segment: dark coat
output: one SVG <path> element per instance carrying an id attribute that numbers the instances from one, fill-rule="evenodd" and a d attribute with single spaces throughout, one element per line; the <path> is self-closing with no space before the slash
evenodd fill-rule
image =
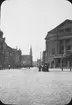
<path id="1" fill-rule="evenodd" d="M 39 69 L 40 72 L 42 68 L 42 67 L 40 64 Z"/>
<path id="2" fill-rule="evenodd" d="M 46 62 L 43 66 L 42 71 L 47 72 L 49 72 L 49 67 Z"/>

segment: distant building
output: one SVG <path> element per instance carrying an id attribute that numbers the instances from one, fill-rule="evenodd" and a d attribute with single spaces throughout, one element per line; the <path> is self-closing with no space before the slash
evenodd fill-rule
<path id="1" fill-rule="evenodd" d="M 37 67 L 37 61 L 33 61 L 33 67 Z"/>
<path id="2" fill-rule="evenodd" d="M 45 51 L 43 51 L 42 58 L 42 64 L 47 63 L 47 52 Z"/>
<path id="3" fill-rule="evenodd" d="M 32 52 L 32 48 L 30 48 L 30 54 L 28 55 L 21 55 L 21 65 L 24 67 L 33 67 L 33 59 Z"/>
<path id="4" fill-rule="evenodd" d="M 13 48 L 14 53 L 14 57 L 15 65 L 16 67 L 20 67 L 21 65 L 21 50 L 19 49 L 20 50 L 14 49 Z"/>
<path id="5" fill-rule="evenodd" d="M 30 47 L 30 66 L 33 67 L 33 58 L 32 51 L 32 47 Z"/>
<path id="6" fill-rule="evenodd" d="M 37 67 L 38 67 L 42 64 L 41 59 L 37 59 Z"/>
<path id="7" fill-rule="evenodd" d="M 68 20 L 66 20 L 50 31 L 48 32 L 46 38 L 45 37 L 46 43 L 46 49 L 44 53 L 43 51 L 44 55 L 44 56 L 43 60 L 44 58 L 44 62 L 46 62 L 50 64 L 50 67 L 54 68 L 57 67 L 62 67 L 62 59 L 68 55 L 70 53 L 72 53 L 72 20 L 66 19 Z M 65 60 L 63 60 L 63 67 L 69 67 L 69 61 Z M 45 59 L 46 58 L 48 59 Z"/>

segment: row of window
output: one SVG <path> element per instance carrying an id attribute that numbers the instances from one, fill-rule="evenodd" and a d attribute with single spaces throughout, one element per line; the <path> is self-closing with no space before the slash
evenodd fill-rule
<path id="1" fill-rule="evenodd" d="M 66 49 L 69 50 L 71 50 L 71 45 L 68 45 Z M 63 47 L 62 45 L 60 50 L 64 50 L 64 45 Z"/>
<path id="2" fill-rule="evenodd" d="M 64 28 L 66 29 L 62 29 L 58 30 L 60 33 L 67 32 L 71 32 L 71 28 Z"/>
<path id="3" fill-rule="evenodd" d="M 61 46 L 60 51 L 60 53 L 63 53 L 64 49 L 64 46 Z M 67 50 L 71 50 L 71 45 L 68 45 L 67 48 Z M 52 54 L 55 54 L 55 48 L 52 48 Z"/>

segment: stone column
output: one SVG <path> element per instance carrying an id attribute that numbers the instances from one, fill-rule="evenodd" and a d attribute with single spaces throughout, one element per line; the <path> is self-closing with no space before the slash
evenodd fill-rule
<path id="1" fill-rule="evenodd" d="M 66 40 L 64 40 L 64 55 L 66 55 Z"/>
<path id="2" fill-rule="evenodd" d="M 69 68 L 70 64 L 69 66 L 69 61 L 67 61 L 67 68 Z"/>
<path id="3" fill-rule="evenodd" d="M 56 66 L 56 60 L 54 58 L 54 69 Z"/>

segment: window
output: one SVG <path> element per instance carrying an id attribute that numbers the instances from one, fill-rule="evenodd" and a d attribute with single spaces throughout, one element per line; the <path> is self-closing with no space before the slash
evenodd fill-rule
<path id="1" fill-rule="evenodd" d="M 52 54 L 55 54 L 55 48 L 52 48 Z"/>
<path id="2" fill-rule="evenodd" d="M 64 29 L 60 29 L 59 32 L 62 33 L 64 32 Z"/>
<path id="3" fill-rule="evenodd" d="M 66 27 L 65 32 L 70 32 L 71 30 L 71 28 L 67 28 Z"/>
<path id="4" fill-rule="evenodd" d="M 71 50 L 71 46 L 69 44 L 67 47 L 67 50 Z"/>
<path id="5" fill-rule="evenodd" d="M 61 50 L 64 50 L 64 46 L 62 44 Z"/>
<path id="6" fill-rule="evenodd" d="M 64 46 L 62 45 L 60 48 L 60 54 L 63 54 L 64 50 Z"/>

